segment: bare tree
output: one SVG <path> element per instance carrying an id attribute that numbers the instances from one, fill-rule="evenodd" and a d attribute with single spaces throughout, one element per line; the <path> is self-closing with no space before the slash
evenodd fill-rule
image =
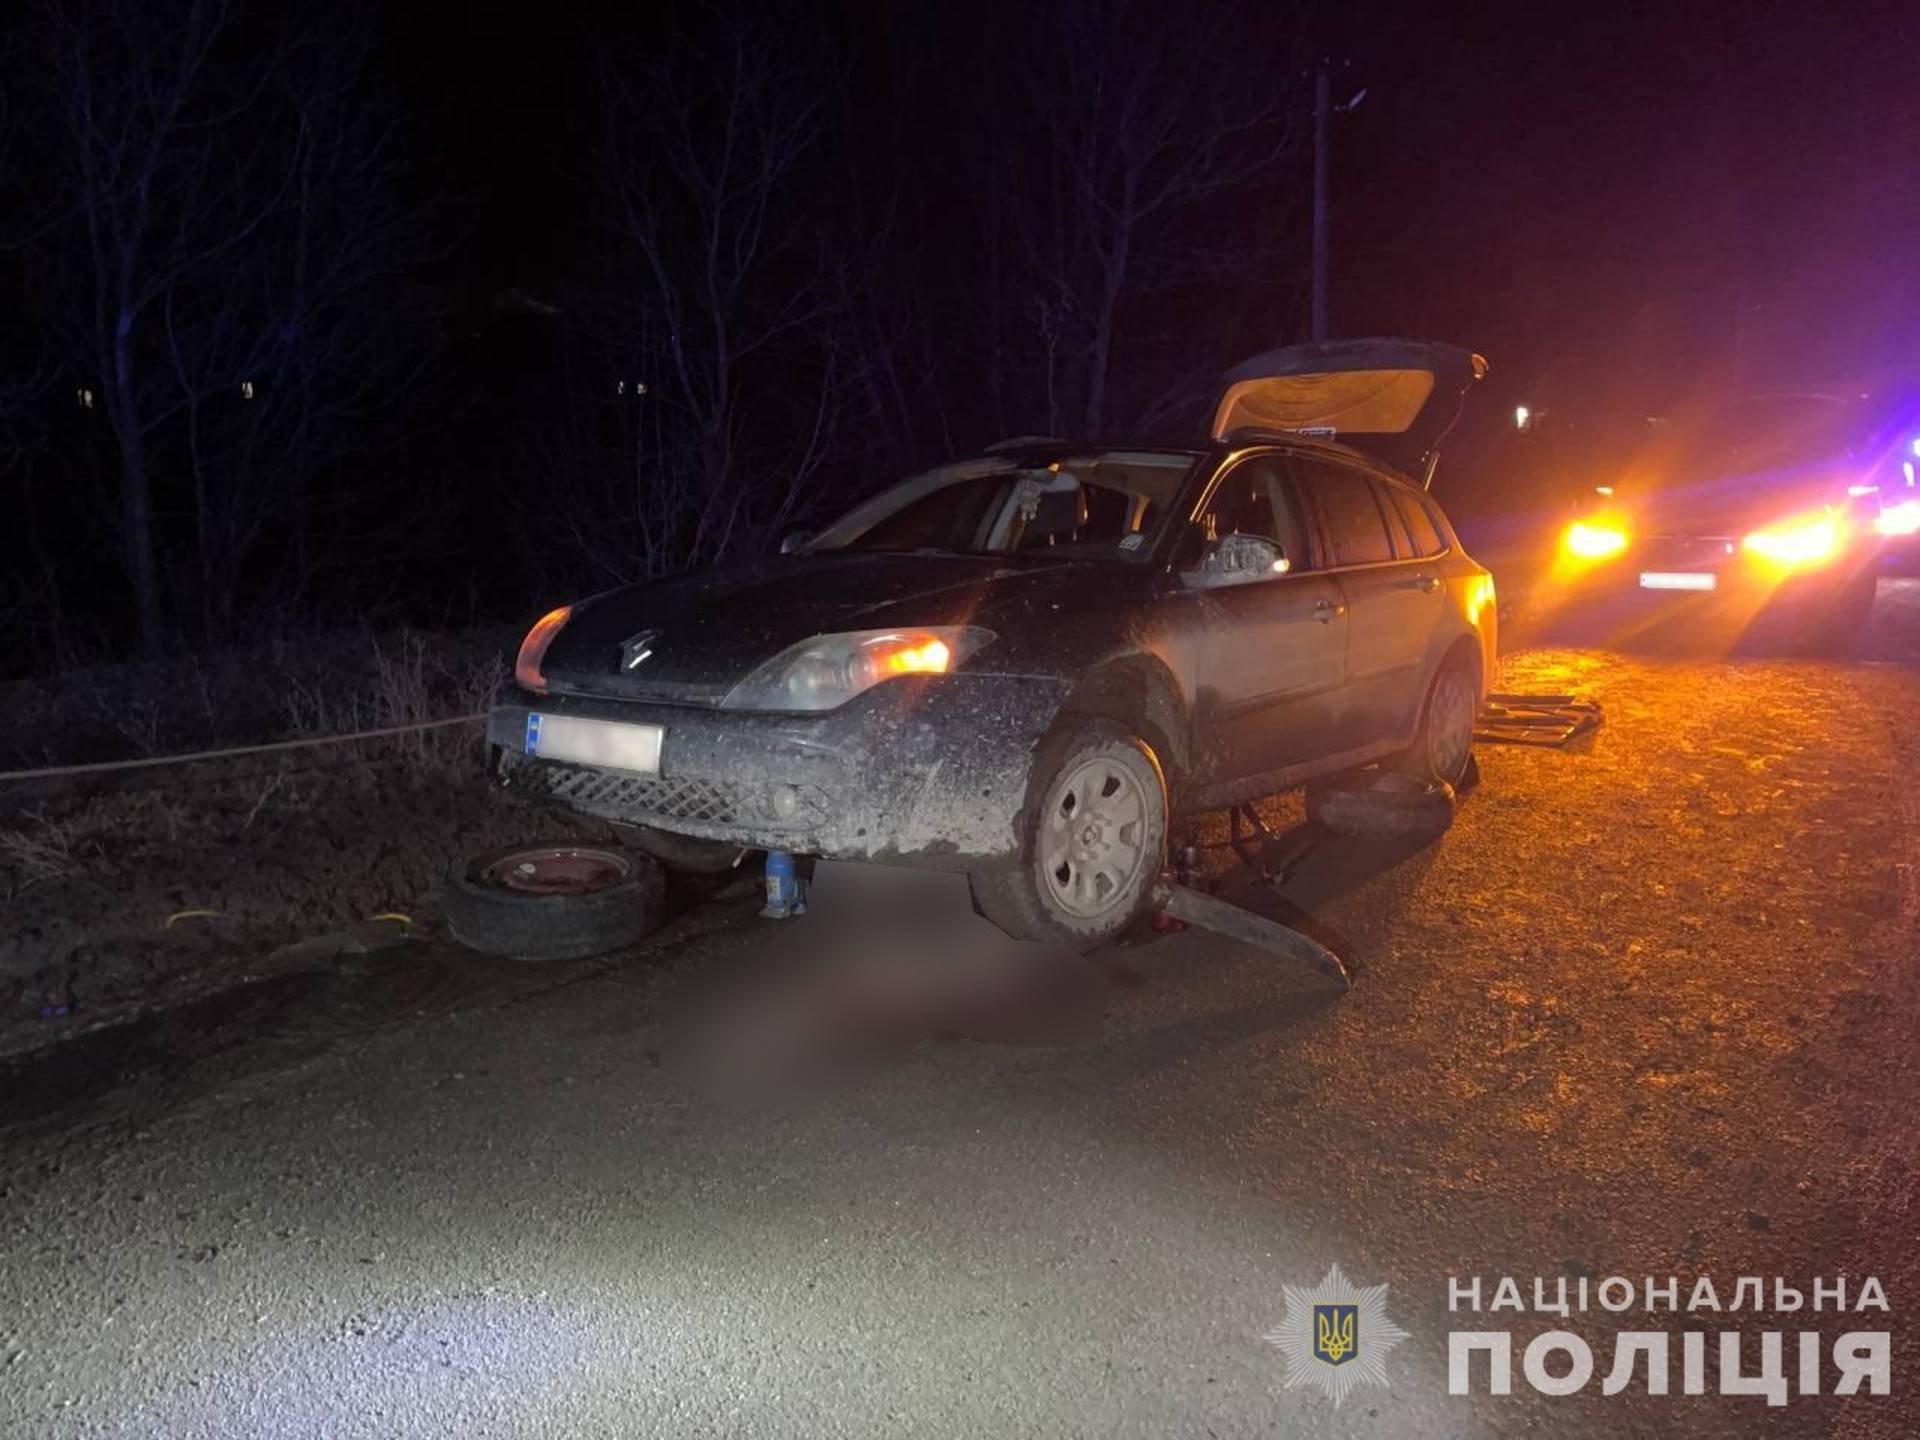
<path id="1" fill-rule="evenodd" d="M 851 174 L 837 208 L 839 228 L 822 274 L 823 293 L 834 328 L 837 358 L 845 378 L 844 454 L 869 473 L 886 476 L 925 451 L 948 455 L 956 444 L 945 381 L 963 337 L 928 298 L 921 253 L 899 222 L 901 184 L 898 176 L 884 202 L 870 201 L 870 187 Z"/>
<path id="2" fill-rule="evenodd" d="M 420 316 L 405 276 L 425 254 L 417 213 L 393 198 L 392 171 L 399 140 L 394 126 L 359 95 L 364 39 L 348 34 L 291 53 L 281 67 L 277 87 L 289 118 L 282 203 L 242 258 L 195 276 L 168 292 L 162 307 L 166 357 L 186 445 L 183 467 L 191 481 L 198 572 L 194 579 L 203 633 L 216 640 L 229 634 L 245 568 L 263 543 L 273 540 L 280 560 L 271 589 L 282 604 L 297 605 L 321 565 L 315 538 L 317 493 L 344 465 L 370 456 L 421 362 Z"/>
<path id="3" fill-rule="evenodd" d="M 324 35 L 269 9 L 247 10 L 236 0 L 185 0 L 173 7 L 128 0 L 50 1 L 45 27 L 47 96 L 62 137 L 49 171 L 54 220 L 30 248 L 44 313 L 72 371 L 96 394 L 114 462 L 114 520 L 142 652 L 158 651 L 174 624 L 219 640 L 229 631 L 248 565 L 268 536 L 295 553 L 286 574 L 305 573 L 306 501 L 317 469 L 332 460 L 408 350 L 375 283 L 406 265 L 409 248 L 402 215 L 386 198 L 391 133 L 364 110 L 355 91 L 364 48 L 359 11 L 330 11 Z"/>
<path id="4" fill-rule="evenodd" d="M 191 0 L 164 18 L 136 0 L 109 0 L 100 6 L 54 7 L 49 16 L 48 70 L 66 137 L 59 195 L 75 218 L 77 234 L 55 230 L 43 253 L 49 278 L 67 303 L 54 309 L 73 348 L 98 378 L 101 408 L 118 460 L 118 528 L 142 651 L 160 650 L 165 628 L 151 452 L 155 432 L 176 408 L 153 380 L 152 345 L 164 301 L 185 278 L 243 242 L 280 200 L 268 156 L 242 138 L 237 155 L 215 152 L 227 138 L 261 134 L 249 113 L 259 103 L 260 84 L 231 88 L 218 84 L 216 54 L 232 17 L 220 0 Z"/>
<path id="5" fill-rule="evenodd" d="M 1252 203 L 1255 183 L 1270 178 L 1295 146 L 1301 118 L 1298 45 L 1283 13 L 1264 9 L 1256 26 L 1240 5 L 1177 7 L 1137 0 L 1064 0 L 1046 8 L 1041 35 L 1030 45 L 1015 107 L 1035 159 L 1023 170 L 1020 202 L 1008 210 L 1032 288 L 1027 319 L 1038 348 L 1049 430 L 1102 434 L 1116 418 L 1114 375 L 1124 322 L 1185 289 L 1230 308 L 1270 254 L 1263 244 L 1248 248 L 1247 226 L 1235 224 L 1227 200 Z M 1132 385 L 1125 396 L 1130 430 L 1162 418 L 1152 411 L 1177 402 L 1191 367 L 1162 367 L 1174 379 L 1156 407 Z"/>
<path id="6" fill-rule="evenodd" d="M 541 589 L 563 588 L 567 582 L 616 583 L 721 559 L 744 545 L 762 543 L 785 529 L 817 500 L 826 467 L 840 456 L 840 424 L 850 385 L 843 375 L 835 329 L 818 334 L 803 354 L 789 353 L 795 370 L 744 390 L 733 404 L 735 422 L 764 432 L 744 456 L 736 444 L 726 472 L 712 479 L 698 466 L 698 444 L 673 393 L 660 391 L 645 377 L 661 372 L 666 345 L 654 337 L 624 333 L 609 340 L 604 312 L 592 324 L 570 327 L 565 370 L 572 382 L 555 414 L 541 425 L 525 464 L 562 479 L 557 489 L 543 489 L 534 496 L 529 538 L 561 541 L 558 554 L 543 546 L 531 556 Z"/>
<path id="7" fill-rule="evenodd" d="M 801 29 L 739 4 L 712 13 L 674 43 L 670 57 L 602 66 L 603 123 L 595 176 L 604 196 L 613 244 L 609 276 L 631 287 L 626 301 L 597 306 L 617 348 L 635 358 L 637 374 L 656 376 L 649 407 L 662 414 L 655 436 L 690 505 L 672 540 L 687 563 L 725 551 L 743 525 L 765 528 L 793 510 L 793 488 L 817 466 L 836 387 L 833 337 L 797 185 L 819 142 L 831 76 L 820 47 Z M 756 388 L 760 423 L 786 425 L 796 432 L 783 444 L 756 435 L 743 446 L 743 373 L 757 363 L 771 371 L 804 347 L 808 360 Z M 799 403 L 777 418 L 767 413 L 768 399 L 795 400 Z M 659 474 L 653 483 L 674 488 L 674 474 Z"/>
<path id="8" fill-rule="evenodd" d="M 586 180 L 600 210 L 604 245 L 590 257 L 590 277 L 566 294 L 558 369 L 566 379 L 552 413 L 538 417 L 533 463 L 557 482 L 540 496 L 529 532 L 561 543 L 534 553 L 535 568 L 557 584 L 571 561 L 602 582 L 706 563 L 779 531 L 806 508 L 834 448 L 848 394 L 847 333 L 807 187 L 834 84 L 824 51 L 800 30 L 738 4 L 709 13 L 654 54 L 601 57 L 598 129 Z"/>

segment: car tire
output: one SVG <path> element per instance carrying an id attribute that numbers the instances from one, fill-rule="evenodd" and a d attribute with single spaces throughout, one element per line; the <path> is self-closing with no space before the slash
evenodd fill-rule
<path id="1" fill-rule="evenodd" d="M 1479 710 L 1479 693 L 1471 665 L 1456 657 L 1443 663 L 1430 685 L 1422 705 L 1420 723 L 1413 744 L 1386 768 L 1432 785 L 1460 788 L 1473 762 L 1472 747 L 1473 731 Z"/>
<path id="2" fill-rule="evenodd" d="M 633 944 L 658 927 L 665 916 L 665 878 L 659 862 L 612 846 L 544 844 L 510 846 L 454 865 L 441 903 L 450 931 L 463 945 L 483 953 L 525 961 L 557 961 L 598 955 Z M 597 880 L 569 893 L 538 893 L 503 882 L 501 876 L 517 866 L 564 854 L 589 857 Z"/>
<path id="3" fill-rule="evenodd" d="M 1429 838 L 1445 832 L 1452 823 L 1456 798 L 1453 786 L 1391 770 L 1353 772 L 1307 788 L 1306 809 L 1309 819 L 1340 835 L 1358 838 Z"/>
<path id="4" fill-rule="evenodd" d="M 1117 936 L 1146 908 L 1164 864 L 1169 804 L 1164 774 L 1152 748 L 1121 724 L 1104 718 L 1077 719 L 1056 729 L 1036 750 L 1021 818 L 1022 856 L 1017 863 L 970 876 L 975 903 L 980 913 L 1016 939 L 1056 943 L 1084 953 Z"/>

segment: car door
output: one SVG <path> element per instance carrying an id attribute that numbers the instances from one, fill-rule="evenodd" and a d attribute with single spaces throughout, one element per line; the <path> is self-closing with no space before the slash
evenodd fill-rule
<path id="1" fill-rule="evenodd" d="M 1392 485 L 1357 465 L 1332 456 L 1302 455 L 1295 459 L 1296 477 L 1316 516 L 1331 556 L 1331 569 L 1348 607 L 1344 726 L 1368 742 L 1402 741 L 1412 735 L 1424 697 L 1425 667 L 1431 639 L 1442 622 L 1447 601 L 1442 576 L 1412 538 L 1406 520 L 1388 492 Z"/>
<path id="2" fill-rule="evenodd" d="M 1195 617 L 1197 768 L 1202 785 L 1222 786 L 1310 763 L 1341 747 L 1337 720 L 1345 678 L 1347 613 L 1338 585 L 1323 571 L 1282 453 L 1263 452 L 1237 458 L 1216 478 L 1175 558 L 1175 602 Z M 1278 547 L 1286 568 L 1217 584 L 1193 568 L 1212 542 L 1236 534 L 1266 539 Z"/>

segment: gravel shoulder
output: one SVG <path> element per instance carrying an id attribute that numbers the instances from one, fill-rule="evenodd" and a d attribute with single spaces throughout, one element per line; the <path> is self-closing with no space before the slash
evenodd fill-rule
<path id="1" fill-rule="evenodd" d="M 1509 662 L 1508 687 L 1584 691 L 1606 705 L 1607 726 L 1569 751 L 1486 750 L 1483 783 L 1441 842 L 1407 856 L 1329 841 L 1307 854 L 1277 901 L 1361 968 L 1345 1000 L 1249 951 L 1191 932 L 1113 956 L 1105 1019 L 1080 1043 L 1018 1047 L 906 1035 L 856 1083 L 777 1106 L 717 1104 L 659 1061 L 681 996 L 701 977 L 755 962 L 767 935 L 739 893 L 691 911 L 634 955 L 515 976 L 431 945 L 238 1015 L 217 1054 L 198 1031 L 171 1037 L 82 1104 L 46 1110 L 0 1139 L 0 1434 L 732 1434 L 1907 1436 L 1915 1431 L 1915 1071 L 1920 671 L 1858 662 L 1712 662 L 1534 649 Z M 1894 1394 L 1851 1400 L 1445 1395 L 1448 1275 L 1542 1277 L 1879 1277 L 1893 1300 Z M 1412 1337 L 1392 1354 L 1392 1385 L 1341 1407 L 1294 1389 L 1263 1333 L 1282 1318 L 1282 1285 L 1314 1283 L 1334 1261 L 1360 1283 L 1389 1282 L 1389 1313 Z M 1705 1317 L 1668 1328 L 1796 1328 L 1806 1317 Z M 1613 1317 L 1572 1317 L 1607 1364 Z M 1562 1322 L 1529 1315 L 1512 1326 L 1522 1337 Z"/>

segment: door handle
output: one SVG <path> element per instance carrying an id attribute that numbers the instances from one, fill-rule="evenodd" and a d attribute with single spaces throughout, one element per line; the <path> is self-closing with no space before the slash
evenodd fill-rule
<path id="1" fill-rule="evenodd" d="M 1415 588 L 1429 594 L 1437 592 L 1443 583 L 1439 577 L 1430 575 L 1420 575 L 1405 583 L 1411 588 Z"/>
<path id="2" fill-rule="evenodd" d="M 1335 617 L 1344 613 L 1345 606 L 1323 599 L 1314 604 L 1314 617 L 1324 624 L 1329 624 Z"/>

